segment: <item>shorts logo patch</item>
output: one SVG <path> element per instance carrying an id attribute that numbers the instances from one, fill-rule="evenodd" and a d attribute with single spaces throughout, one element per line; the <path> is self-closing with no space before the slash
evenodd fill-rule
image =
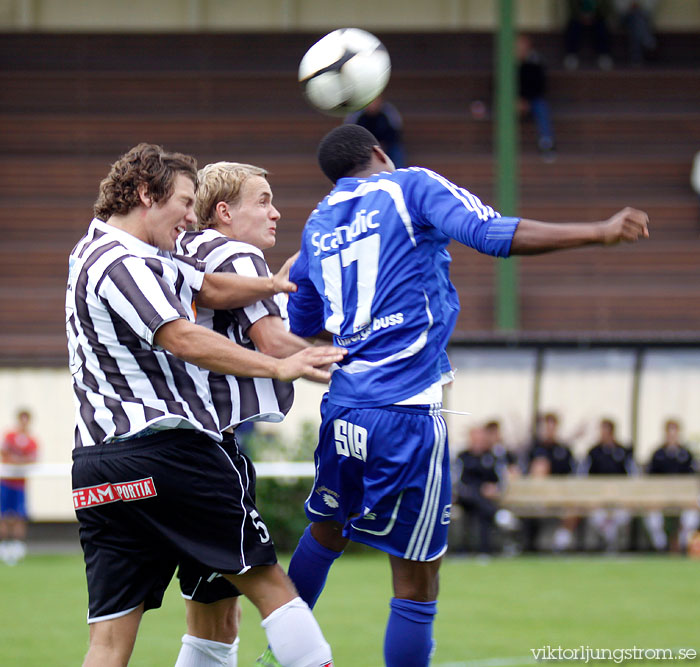
<path id="1" fill-rule="evenodd" d="M 450 523 L 451 515 L 451 504 L 449 504 L 444 506 L 441 518 L 441 525 L 447 525 Z"/>
<path id="2" fill-rule="evenodd" d="M 314 492 L 319 495 L 325 504 L 329 507 L 336 510 L 339 506 L 339 494 L 325 486 L 320 486 Z"/>
<path id="3" fill-rule="evenodd" d="M 153 479 L 153 477 L 143 479 L 114 484 L 108 483 L 72 490 L 74 507 L 76 510 L 110 503 L 121 500 L 127 502 L 153 497 L 157 495 Z"/>

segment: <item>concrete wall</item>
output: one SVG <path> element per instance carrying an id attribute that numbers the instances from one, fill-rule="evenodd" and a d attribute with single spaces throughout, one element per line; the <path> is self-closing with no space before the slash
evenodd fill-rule
<path id="1" fill-rule="evenodd" d="M 545 353 L 540 390 L 540 410 L 557 412 L 560 417 L 560 436 L 571 445 L 580 458 L 597 439 L 599 419 L 607 416 L 617 421 L 619 441 L 629 442 L 632 434 L 633 371 L 634 359 L 631 350 L 550 351 Z M 69 371 L 62 369 L 0 369 L 0 431 L 11 429 L 18 408 L 28 408 L 33 414 L 33 431 L 40 444 L 39 464 L 29 484 L 29 511 L 35 520 L 73 520 L 69 473 L 73 441 L 74 407 Z M 493 419 L 500 419 L 507 445 L 516 446 L 528 441 L 534 398 L 535 350 L 519 350 L 455 348 L 449 355 L 457 374 L 454 383 L 445 393 L 445 408 L 462 414 L 446 413 L 453 455 L 464 447 L 468 427 Z M 644 463 L 661 440 L 663 421 L 669 417 L 680 418 L 686 438 L 700 455 L 700 349 L 690 350 L 649 350 L 645 357 L 639 392 L 636 454 L 639 462 Z M 298 441 L 304 422 L 311 422 L 316 429 L 320 422 L 319 407 L 325 386 L 301 380 L 295 383 L 296 401 L 286 420 L 280 424 L 259 424 L 260 431 L 276 433 L 285 445 Z"/>
<path id="2" fill-rule="evenodd" d="M 355 0 L 351 3 L 332 0 L 173 0 L 0 0 L 0 30 L 67 31 L 112 32 L 171 31 L 322 31 L 341 26 L 363 27 L 379 31 L 454 30 L 492 30 L 497 24 L 498 0 Z M 565 0 L 515 0 L 520 27 L 529 30 L 559 30 L 565 17 Z M 673 31 L 700 31 L 700 2 L 696 0 L 659 0 L 655 20 L 658 29 Z"/>

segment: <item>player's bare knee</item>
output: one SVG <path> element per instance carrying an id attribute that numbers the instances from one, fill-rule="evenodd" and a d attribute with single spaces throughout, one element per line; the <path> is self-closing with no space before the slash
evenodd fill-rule
<path id="1" fill-rule="evenodd" d="M 294 585 L 278 564 L 270 566 L 258 566 L 241 575 L 224 575 L 237 586 L 242 593 L 255 605 L 263 618 L 267 617 L 270 613 L 298 596 Z"/>
<path id="2" fill-rule="evenodd" d="M 233 643 L 237 637 L 240 615 L 240 606 L 237 602 L 237 598 L 229 598 L 208 604 L 186 600 L 187 633 L 197 638 L 229 644 Z"/>
<path id="3" fill-rule="evenodd" d="M 397 598 L 422 602 L 429 602 L 437 599 L 439 586 L 439 561 L 422 562 L 405 560 L 391 555 L 390 560 L 392 568 L 394 593 Z"/>
<path id="4" fill-rule="evenodd" d="M 328 549 L 339 552 L 343 551 L 350 540 L 343 536 L 343 524 L 335 521 L 324 521 L 311 524 L 311 533 L 315 540 L 322 546 Z"/>

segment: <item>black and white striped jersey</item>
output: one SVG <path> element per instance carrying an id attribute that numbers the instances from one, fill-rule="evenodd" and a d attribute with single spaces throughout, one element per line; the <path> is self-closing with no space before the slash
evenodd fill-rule
<path id="1" fill-rule="evenodd" d="M 245 421 L 265 421 L 278 422 L 282 420 L 291 407 L 293 400 L 293 384 L 269 378 L 241 378 L 208 372 L 208 380 L 211 394 L 219 419 L 222 430 Z M 201 232 L 188 232 L 181 235 L 177 243 L 177 253 L 205 262 L 206 272 L 232 272 L 248 276 L 267 276 L 271 275 L 261 250 L 254 246 L 230 239 L 216 230 L 209 229 Z M 261 300 L 246 308 L 219 311 L 197 307 L 197 323 L 210 328 L 249 349 L 257 349 L 247 334 L 250 326 L 267 315 L 282 317 L 287 327 L 286 295 L 278 294 L 273 298 Z"/>
<path id="2" fill-rule="evenodd" d="M 221 440 L 217 416 L 210 398 L 205 375 L 201 369 L 178 358 L 154 344 L 154 335 L 162 324 L 181 318 L 194 319 L 191 303 L 204 278 L 203 266 L 189 258 L 176 258 L 107 223 L 94 219 L 85 235 L 70 253 L 66 301 L 66 321 L 70 367 L 76 403 L 75 447 L 119 441 L 148 429 L 190 428 L 202 431 L 216 440 Z"/>

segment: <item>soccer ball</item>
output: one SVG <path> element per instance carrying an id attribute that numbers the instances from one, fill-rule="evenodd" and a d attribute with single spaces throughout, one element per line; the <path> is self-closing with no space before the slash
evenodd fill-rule
<path id="1" fill-rule="evenodd" d="M 329 33 L 309 48 L 300 63 L 298 77 L 308 101 L 322 112 L 333 115 L 343 115 L 363 108 L 380 95 L 388 83 L 391 71 L 390 55 L 378 38 L 366 31 L 354 28 L 343 28 Z"/>

